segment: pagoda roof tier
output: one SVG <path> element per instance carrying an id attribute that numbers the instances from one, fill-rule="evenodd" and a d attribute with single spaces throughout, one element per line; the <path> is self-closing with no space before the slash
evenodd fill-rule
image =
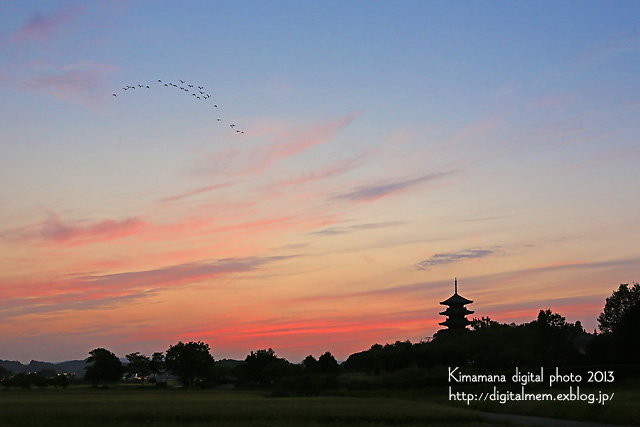
<path id="1" fill-rule="evenodd" d="M 450 328 L 461 327 L 467 326 L 468 325 L 472 322 L 465 318 L 449 318 L 443 322 L 439 323 L 439 325 L 446 326 Z"/>
<path id="2" fill-rule="evenodd" d="M 442 305 L 459 305 L 470 304 L 474 302 L 465 298 L 461 296 L 456 292 L 456 293 L 446 300 L 442 302 L 439 303 Z"/>
<path id="3" fill-rule="evenodd" d="M 462 316 L 474 313 L 474 311 L 469 310 L 465 307 L 449 307 L 444 311 L 439 313 L 440 315 L 451 316 Z"/>

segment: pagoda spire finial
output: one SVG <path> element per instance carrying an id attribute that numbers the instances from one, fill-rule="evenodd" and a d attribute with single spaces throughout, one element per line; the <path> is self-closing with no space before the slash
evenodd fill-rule
<path id="1" fill-rule="evenodd" d="M 457 294 L 457 278 L 455 278 L 455 294 Z"/>

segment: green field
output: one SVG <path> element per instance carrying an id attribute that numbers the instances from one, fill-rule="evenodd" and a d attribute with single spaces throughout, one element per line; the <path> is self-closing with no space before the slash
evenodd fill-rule
<path id="1" fill-rule="evenodd" d="M 315 426 L 383 426 L 459 425 L 482 426 L 496 424 L 484 424 L 482 415 L 470 410 L 417 401 L 387 397 L 324 397 L 274 398 L 251 392 L 229 391 L 142 390 L 123 387 L 99 390 L 82 387 L 63 390 L 0 390 L 0 426 L 54 427 L 97 426 L 107 427 L 148 426 L 160 427 L 169 426 Z"/>
<path id="2" fill-rule="evenodd" d="M 276 397 L 256 391 L 176 390 L 172 389 L 162 390 L 146 387 L 119 385 L 104 389 L 94 389 L 87 386 L 73 386 L 66 389 L 32 389 L 28 390 L 10 389 L 0 390 L 0 426 L 59 427 L 99 426 L 106 427 L 150 426 L 154 427 L 183 426 L 254 426 L 285 427 L 310 426 L 314 427 L 335 426 L 395 426 L 452 425 L 479 426 L 512 425 L 486 421 L 480 411 L 515 413 L 561 419 L 569 419 L 632 425 L 638 422 L 637 403 L 640 399 L 640 392 L 633 383 L 617 389 L 615 399 L 605 406 L 566 402 L 547 402 L 523 404 L 512 402 L 505 405 L 495 404 L 471 404 L 449 402 L 444 395 L 429 393 L 377 391 L 360 396 Z"/>
<path id="3" fill-rule="evenodd" d="M 494 402 L 474 402 L 469 405 L 470 408 L 488 412 L 508 413 L 531 416 L 608 424 L 635 425 L 640 425 L 640 382 L 637 380 L 629 381 L 613 386 L 599 388 L 595 387 L 581 387 L 581 393 L 598 395 L 600 391 L 608 393 L 614 393 L 612 400 L 603 405 L 597 403 L 591 404 L 584 402 L 572 401 L 554 402 L 550 401 L 532 402 L 509 402 L 505 404 Z M 567 391 L 568 386 L 549 389 L 541 388 L 537 389 L 533 388 L 527 391 L 536 392 L 549 392 L 553 394 Z"/>

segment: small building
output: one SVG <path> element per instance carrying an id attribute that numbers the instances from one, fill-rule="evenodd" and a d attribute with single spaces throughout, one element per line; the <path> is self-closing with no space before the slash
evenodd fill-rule
<path id="1" fill-rule="evenodd" d="M 439 325 L 445 326 L 450 330 L 463 330 L 472 322 L 464 316 L 475 312 L 467 309 L 464 305 L 473 303 L 474 302 L 461 296 L 457 292 L 457 277 L 455 280 L 455 290 L 453 295 L 439 304 L 449 306 L 445 311 L 438 313 L 448 317 L 444 322 L 439 323 Z"/>

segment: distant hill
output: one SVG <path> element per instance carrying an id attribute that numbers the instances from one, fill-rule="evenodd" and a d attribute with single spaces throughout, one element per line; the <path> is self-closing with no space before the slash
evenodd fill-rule
<path id="1" fill-rule="evenodd" d="M 33 360 L 25 365 L 18 361 L 0 360 L 0 365 L 15 374 L 33 372 L 38 372 L 47 369 L 53 370 L 60 374 L 64 373 L 71 374 L 75 373 L 79 377 L 83 377 L 85 372 L 84 368 L 88 365 L 84 360 L 74 360 L 57 363 L 46 362 Z M 216 362 L 216 365 L 223 368 L 232 369 L 245 362 L 240 360 L 227 359 L 223 359 Z M 129 362 L 125 359 L 121 359 L 124 365 Z"/>
<path id="2" fill-rule="evenodd" d="M 244 361 L 231 359 L 223 359 L 216 361 L 216 367 L 231 368 L 235 368 L 235 367 L 244 363 Z"/>
<path id="3" fill-rule="evenodd" d="M 18 361 L 14 361 L 0 360 L 0 366 L 2 366 L 15 374 L 19 373 L 36 372 L 46 369 L 51 369 L 56 371 L 56 373 L 74 373 L 79 376 L 83 376 L 86 364 L 84 360 L 75 360 L 56 363 L 38 361 L 32 360 L 29 364 L 25 365 Z"/>

